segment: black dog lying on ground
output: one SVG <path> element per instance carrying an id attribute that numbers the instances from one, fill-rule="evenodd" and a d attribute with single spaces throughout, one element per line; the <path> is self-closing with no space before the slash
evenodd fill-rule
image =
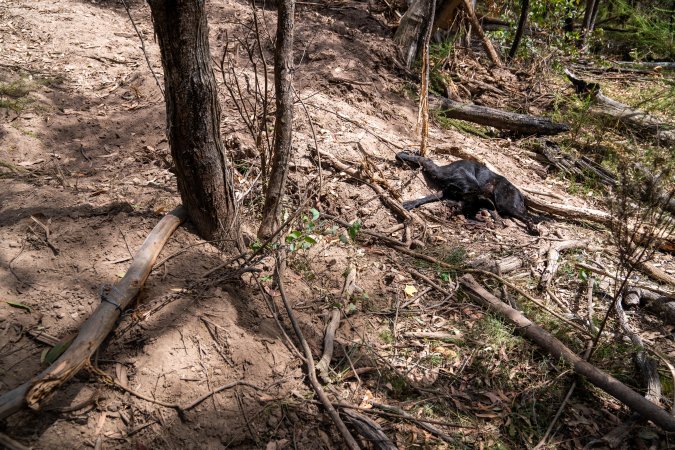
<path id="1" fill-rule="evenodd" d="M 513 217 L 523 221 L 531 234 L 539 234 L 534 222 L 538 222 L 542 219 L 532 215 L 528 212 L 523 195 L 515 186 L 502 176 L 496 174 L 483 165 L 469 160 L 460 160 L 445 166 L 439 166 L 429 159 L 407 152 L 401 152 L 396 155 L 397 159 L 405 162 L 414 167 L 422 167 L 425 180 L 430 189 L 443 192 L 403 203 L 405 209 L 410 210 L 428 203 L 444 200 L 452 202 L 460 208 L 464 214 L 473 216 L 483 207 L 503 215 Z"/>

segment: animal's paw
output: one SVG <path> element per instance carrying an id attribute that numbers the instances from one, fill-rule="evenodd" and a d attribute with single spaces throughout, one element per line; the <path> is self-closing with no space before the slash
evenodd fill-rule
<path id="1" fill-rule="evenodd" d="M 406 201 L 408 202 L 403 202 L 402 205 L 404 209 L 409 211 L 415 208 L 417 205 L 415 201 Z"/>
<path id="2" fill-rule="evenodd" d="M 419 155 L 413 152 L 409 151 L 403 151 L 396 154 L 396 160 L 403 162 L 414 163 L 416 162 L 419 157 Z"/>
<path id="3" fill-rule="evenodd" d="M 527 229 L 529 234 L 535 236 L 540 236 L 541 234 L 540 230 L 537 224 L 531 221 L 526 222 Z"/>

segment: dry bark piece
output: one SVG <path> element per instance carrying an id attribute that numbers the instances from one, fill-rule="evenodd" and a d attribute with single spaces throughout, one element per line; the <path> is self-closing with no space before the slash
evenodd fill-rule
<path id="1" fill-rule="evenodd" d="M 151 270 L 158 255 L 174 231 L 187 217 L 187 211 L 181 206 L 169 213 L 157 224 L 135 255 L 132 263 L 123 278 L 110 289 L 94 312 L 81 327 L 77 336 L 67 350 L 49 367 L 32 379 L 0 397 L 0 419 L 10 416 L 25 406 L 39 410 L 43 401 L 61 385 L 74 376 L 80 369 L 86 365 L 92 355 L 114 327 L 116 322 L 123 311 L 140 291 Z"/>
<path id="2" fill-rule="evenodd" d="M 570 364 L 576 373 L 583 376 L 592 383 L 646 418 L 652 421 L 666 431 L 675 432 L 675 418 L 640 395 L 613 377 L 600 370 L 580 357 L 569 349 L 560 341 L 542 328 L 532 322 L 521 313 L 502 302 L 485 289 L 470 275 L 465 275 L 460 278 L 460 283 L 468 294 L 472 298 L 502 315 L 514 324 L 517 328 L 518 332 L 536 344 L 557 359 L 561 359 Z"/>
<path id="3" fill-rule="evenodd" d="M 547 264 L 545 269 L 543 272 L 538 285 L 538 289 L 542 291 L 548 288 L 556 273 L 559 266 L 560 253 L 565 250 L 580 248 L 589 249 L 590 242 L 586 240 L 566 240 L 564 241 L 554 241 L 550 243 L 547 253 Z"/>

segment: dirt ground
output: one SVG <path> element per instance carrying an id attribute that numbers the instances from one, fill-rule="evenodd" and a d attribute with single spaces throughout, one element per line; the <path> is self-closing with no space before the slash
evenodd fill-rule
<path id="1" fill-rule="evenodd" d="M 163 97 L 148 66 L 135 30 L 122 4 L 112 1 L 0 0 L 0 81 L 6 88 L 0 108 L 0 393 L 7 392 L 40 371 L 46 336 L 62 339 L 75 332 L 100 301 L 100 291 L 123 276 L 131 258 L 163 214 L 180 204 L 166 139 Z M 65 386 L 41 413 L 21 412 L 5 421 L 2 432 L 32 448 L 341 448 L 343 444 L 330 419 L 313 402 L 300 358 L 291 350 L 253 276 L 233 277 L 223 270 L 203 279 L 203 274 L 233 255 L 201 240 L 189 225 L 179 228 L 159 257 L 178 254 L 155 268 L 134 307 L 126 313 L 95 359 L 98 369 L 150 399 L 186 404 L 222 385 L 242 380 L 256 387 L 239 386 L 211 396 L 181 417 L 174 411 L 115 388 L 97 370 L 85 370 Z M 335 380 L 328 389 L 334 397 L 361 406 L 374 399 L 447 423 L 456 444 L 444 443 L 431 433 L 404 421 L 377 419 L 399 448 L 514 448 L 534 437 L 519 435 L 522 424 L 546 428 L 526 411 L 540 399 L 553 413 L 559 404 L 557 394 L 546 393 L 562 373 L 540 355 L 523 363 L 517 356 L 537 351 L 518 337 L 485 343 L 489 315 L 466 300 L 449 300 L 414 279 L 407 270 L 414 262 L 383 246 L 345 242 L 332 223 L 317 223 L 316 245 L 289 258 L 288 291 L 315 356 L 320 355 L 327 313 L 338 298 L 348 266 L 357 268 L 358 298 L 351 299 L 354 312 L 340 328 Z M 314 145 L 313 130 L 320 149 L 359 167 L 365 159 L 357 144 L 367 151 L 370 165 L 407 200 L 429 193 L 417 173 L 394 163 L 394 154 L 402 147 L 415 145 L 416 106 L 403 95 L 408 83 L 393 60 L 392 28 L 376 2 L 332 1 L 321 7 L 298 3 L 295 87 L 304 104 L 296 108 L 295 155 L 291 170 L 292 199 L 307 188 L 318 173 L 308 148 Z M 505 226 L 448 216 L 445 205 L 426 206 L 422 218 L 435 219 L 417 239 L 426 243 L 424 250 L 442 259 L 458 253 L 463 258 L 519 256 L 525 262 L 523 284 L 543 263 L 540 251 L 547 239 L 586 238 L 601 246 L 609 236 L 595 227 L 559 221 L 542 224 L 542 240 L 528 235 L 523 227 L 507 219 Z M 506 138 L 482 139 L 433 126 L 431 145 L 466 148 L 485 158 L 517 184 L 556 195 L 568 204 L 594 206 L 594 199 L 569 196 L 562 180 L 552 175 L 515 142 Z M 360 218 L 364 229 L 387 230 L 399 222 L 370 189 L 341 173 L 324 170 L 320 209 L 350 222 Z M 558 448 L 573 448 L 605 433 L 630 413 L 617 402 L 586 386 L 573 399 L 557 429 Z M 207 2 L 212 54 L 219 60 L 225 42 L 249 19 L 250 5 L 238 2 Z M 250 151 L 250 139 L 223 88 L 223 135 L 235 160 Z M 146 3 L 131 1 L 131 13 L 143 39 L 150 65 L 161 81 L 163 73 Z M 639 324 L 665 355 L 675 356 L 669 328 L 642 316 Z M 261 195 L 258 184 L 243 202 L 246 235 L 254 236 Z M 463 344 L 424 340 L 414 332 L 453 332 Z M 274 262 L 268 258 L 260 264 L 262 287 L 279 300 L 268 279 Z M 253 176 L 235 172 L 238 193 L 251 189 Z M 559 286 L 573 293 L 581 283 L 572 270 Z M 669 255 L 657 255 L 656 265 L 675 275 Z M 267 9 L 263 24 L 274 31 L 275 11 Z M 398 307 L 410 299 L 409 285 L 420 291 L 407 310 Z M 442 284 L 437 267 L 417 267 Z M 432 158 L 447 163 L 456 158 L 436 151 Z M 498 368 L 506 378 L 498 383 L 488 375 Z M 547 379 L 532 374 L 551 371 Z M 352 369 L 364 368 L 360 378 Z"/>

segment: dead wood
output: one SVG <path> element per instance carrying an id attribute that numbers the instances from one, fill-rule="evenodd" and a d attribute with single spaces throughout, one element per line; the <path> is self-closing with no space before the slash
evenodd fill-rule
<path id="1" fill-rule="evenodd" d="M 8 450 L 29 450 L 30 448 L 16 441 L 3 433 L 0 433 L 0 447 L 5 448 Z"/>
<path id="2" fill-rule="evenodd" d="M 584 208 L 567 205 L 550 203 L 540 199 L 532 195 L 525 195 L 528 207 L 532 208 L 545 213 L 552 214 L 568 219 L 575 220 L 586 220 L 599 223 L 606 225 L 610 223 L 612 219 L 611 215 L 605 211 L 589 208 Z"/>
<path id="3" fill-rule="evenodd" d="M 422 274 L 413 268 L 408 269 L 412 276 L 427 283 L 428 284 L 437 291 L 447 297 L 453 294 L 452 292 L 447 290 L 443 288 L 428 277 Z M 452 291 L 456 290 L 456 286 L 454 282 L 449 281 L 450 286 L 449 286 Z"/>
<path id="4" fill-rule="evenodd" d="M 332 359 L 334 349 L 335 335 L 340 324 L 341 312 L 339 308 L 333 308 L 330 317 L 326 330 L 324 338 L 324 351 L 320 360 L 317 364 L 317 369 L 322 377 L 328 382 L 329 380 L 328 368 Z"/>
<path id="5" fill-rule="evenodd" d="M 373 402 L 372 404 L 373 408 L 388 412 L 394 413 L 417 425 L 419 427 L 436 436 L 447 443 L 457 444 L 457 439 L 454 438 L 430 424 L 430 423 L 418 420 L 413 416 L 399 407 L 378 403 Z"/>
<path id="6" fill-rule="evenodd" d="M 402 204 L 391 197 L 383 187 L 378 184 L 378 181 L 386 183 L 385 180 L 375 180 L 371 181 L 367 180 L 355 169 L 343 163 L 331 154 L 327 152 L 319 150 L 319 154 L 324 158 L 321 162 L 327 164 L 339 172 L 343 172 L 355 179 L 367 185 L 377 193 L 380 199 L 385 206 L 389 207 L 392 212 L 402 220 L 409 223 L 412 222 L 415 216 L 403 208 Z"/>
<path id="7" fill-rule="evenodd" d="M 403 246 L 401 242 L 373 231 L 361 229 L 359 233 L 365 234 L 376 238 L 396 251 L 421 260 L 424 260 L 439 266 L 468 273 L 474 273 L 488 276 L 493 278 L 513 290 L 517 292 L 522 296 L 571 327 L 588 336 L 588 331 L 579 325 L 567 319 L 557 312 L 544 305 L 542 301 L 535 298 L 519 287 L 503 278 L 499 275 L 488 271 L 463 267 L 456 265 L 452 265 L 440 260 L 424 254 L 413 251 L 408 248 Z M 321 216 L 331 220 L 345 228 L 350 228 L 350 224 L 336 217 L 325 214 Z"/>
<path id="8" fill-rule="evenodd" d="M 640 263 L 638 269 L 649 276 L 653 279 L 660 282 L 669 284 L 675 288 L 675 278 L 663 270 L 657 267 L 651 262 L 646 261 Z"/>
<path id="9" fill-rule="evenodd" d="M 563 151 L 555 141 L 543 140 L 533 147 L 535 151 L 540 156 L 542 160 L 558 169 L 559 171 L 576 179 L 582 179 L 590 176 L 595 179 L 601 181 L 607 186 L 612 187 L 616 184 L 617 180 L 615 175 L 592 160 L 585 156 L 576 157 Z"/>
<path id="10" fill-rule="evenodd" d="M 589 249 L 590 242 L 586 240 L 566 240 L 564 241 L 555 241 L 550 243 L 547 252 L 547 263 L 546 267 L 542 273 L 538 286 L 539 291 L 546 290 L 549 286 L 555 275 L 559 266 L 560 253 L 565 250 L 580 248 Z"/>
<path id="11" fill-rule="evenodd" d="M 519 333 L 532 341 L 552 355 L 555 359 L 561 359 L 570 364 L 576 373 L 583 376 L 592 383 L 646 418 L 652 421 L 666 431 L 675 431 L 675 418 L 640 395 L 613 377 L 600 370 L 580 357 L 569 349 L 560 341 L 542 328 L 532 322 L 521 313 L 502 302 L 486 290 L 470 275 L 464 275 L 459 281 L 470 297 L 504 316 L 516 326 Z"/>
<path id="12" fill-rule="evenodd" d="M 494 260 L 494 257 L 488 255 L 484 255 L 471 261 L 466 264 L 470 267 L 483 270 L 497 274 L 505 274 L 517 270 L 523 266 L 523 260 L 515 256 L 511 256 L 498 260 Z"/>
<path id="13" fill-rule="evenodd" d="M 576 262 L 575 265 L 577 266 L 595 273 L 603 275 L 618 281 L 622 280 L 617 274 L 610 273 L 603 269 L 584 263 L 580 262 Z M 675 297 L 675 292 L 657 287 L 648 285 L 641 283 L 633 283 L 634 286 L 668 297 Z"/>
<path id="14" fill-rule="evenodd" d="M 77 336 L 66 351 L 49 367 L 29 381 L 0 397 L 0 419 L 10 416 L 25 406 L 38 410 L 46 399 L 61 385 L 71 378 L 86 365 L 90 358 L 112 329 L 123 311 L 140 291 L 151 270 L 158 255 L 174 231 L 187 217 L 187 211 L 181 206 L 169 213 L 157 224 L 134 256 L 134 260 L 122 279 L 110 288 L 109 292 L 101 296 L 101 302 L 94 312 L 81 327 Z"/>
<path id="15" fill-rule="evenodd" d="M 352 410 L 345 408 L 342 413 L 348 423 L 376 449 L 381 450 L 396 450 L 397 448 L 391 440 L 387 436 L 382 429 L 376 422 L 369 418 Z"/>
<path id="16" fill-rule="evenodd" d="M 281 265 L 278 257 L 277 257 L 275 273 L 278 287 L 284 306 L 297 338 L 300 343 L 305 356 L 305 362 L 307 366 L 308 377 L 311 385 L 328 414 L 332 419 L 349 448 L 353 450 L 360 450 L 360 447 L 349 431 L 326 395 L 317 378 L 316 371 L 311 350 L 302 332 L 286 295 L 281 270 Z"/>
<path id="17" fill-rule="evenodd" d="M 645 398 L 656 405 L 660 405 L 660 401 L 662 389 L 657 369 L 656 361 L 648 357 L 642 339 L 632 330 L 627 322 L 626 316 L 622 306 L 622 301 L 620 300 L 615 303 L 615 309 L 620 326 L 624 334 L 628 336 L 633 345 L 638 349 L 635 355 L 634 360 L 647 387 Z"/>
<path id="18" fill-rule="evenodd" d="M 446 98 L 430 95 L 430 108 L 437 110 L 445 117 L 467 121 L 496 128 L 503 129 L 526 135 L 553 135 L 569 130 L 567 125 L 554 122 L 547 118 L 524 114 L 514 113 L 478 105 L 460 103 Z"/>
<path id="19" fill-rule="evenodd" d="M 485 34 L 481 25 L 475 13 L 474 8 L 470 0 L 462 0 L 462 7 L 466 13 L 467 17 L 479 38 L 485 50 L 493 64 L 498 67 L 502 67 L 503 65 L 502 61 L 489 38 Z"/>
<path id="20" fill-rule="evenodd" d="M 579 78 L 569 70 L 565 69 L 565 73 L 574 86 L 578 95 L 590 96 L 593 103 L 589 111 L 596 115 L 613 121 L 625 128 L 633 131 L 643 136 L 650 137 L 663 144 L 671 146 L 675 145 L 675 129 L 671 126 L 662 122 L 655 117 L 644 111 L 636 109 L 605 96 L 601 91 L 599 83 L 591 83 Z"/>
<path id="21" fill-rule="evenodd" d="M 675 325 L 675 297 L 671 296 L 663 296 L 635 286 L 628 286 L 623 293 L 623 304 L 627 306 L 640 306 L 656 316 L 669 325 Z"/>

